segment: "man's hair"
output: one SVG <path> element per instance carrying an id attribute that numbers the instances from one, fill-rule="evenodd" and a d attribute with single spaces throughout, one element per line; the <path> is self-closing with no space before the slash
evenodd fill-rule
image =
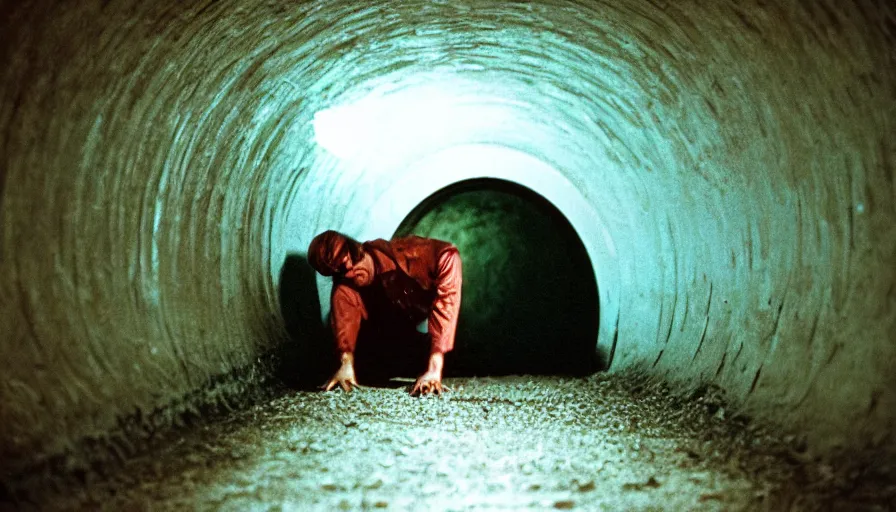
<path id="1" fill-rule="evenodd" d="M 353 263 L 359 262 L 363 254 L 362 244 L 356 240 L 334 230 L 328 230 L 314 237 L 308 248 L 308 260 L 311 266 L 323 276 L 332 276 L 340 271 L 345 255 L 349 255 Z"/>

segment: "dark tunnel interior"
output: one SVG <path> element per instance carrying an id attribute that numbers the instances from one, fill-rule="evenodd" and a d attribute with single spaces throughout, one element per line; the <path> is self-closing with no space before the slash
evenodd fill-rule
<path id="1" fill-rule="evenodd" d="M 525 187 L 502 180 L 481 179 L 461 182 L 436 192 L 411 211 L 395 232 L 395 236 L 416 235 L 452 241 L 460 250 L 464 264 L 464 285 L 461 313 L 455 350 L 447 356 L 450 375 L 565 374 L 586 375 L 600 367 L 595 348 L 599 322 L 597 285 L 588 255 L 576 232 L 560 211 L 540 195 Z"/>

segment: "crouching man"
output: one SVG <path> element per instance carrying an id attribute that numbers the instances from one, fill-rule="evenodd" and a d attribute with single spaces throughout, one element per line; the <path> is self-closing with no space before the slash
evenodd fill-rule
<path id="1" fill-rule="evenodd" d="M 369 376 L 391 377 L 390 372 L 401 371 L 401 363 L 419 360 L 427 369 L 417 378 L 410 395 L 441 394 L 444 355 L 453 348 L 461 298 L 462 272 L 460 255 L 457 248 L 449 242 L 415 236 L 402 237 L 388 241 L 381 239 L 361 243 L 343 234 L 330 230 L 316 236 L 308 248 L 308 260 L 312 267 L 323 276 L 333 276 L 334 283 L 331 299 L 331 326 L 341 363 L 339 369 L 322 388 L 328 391 L 338 386 L 347 391 L 358 385 L 355 369 L 356 348 L 359 352 L 358 362 L 371 366 Z M 423 334 L 416 327 L 426 321 L 429 334 Z"/>

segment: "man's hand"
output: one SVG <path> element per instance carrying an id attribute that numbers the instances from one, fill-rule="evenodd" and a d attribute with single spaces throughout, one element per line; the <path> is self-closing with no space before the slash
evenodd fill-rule
<path id="1" fill-rule="evenodd" d="M 353 367 L 353 354 L 349 353 L 343 353 L 341 357 L 341 365 L 339 369 L 334 375 L 322 388 L 325 391 L 329 391 L 334 388 L 337 384 L 346 392 L 350 392 L 355 387 L 360 387 L 355 377 L 355 373 Z"/>
<path id="2" fill-rule="evenodd" d="M 443 363 L 443 353 L 435 352 L 431 354 L 427 371 L 418 378 L 410 392 L 411 396 L 424 395 L 431 393 L 440 395 L 443 390 L 441 382 Z"/>
<path id="3" fill-rule="evenodd" d="M 431 393 L 440 395 L 443 390 L 441 383 L 441 374 L 428 371 L 419 377 L 410 392 L 411 396 L 424 395 Z"/>

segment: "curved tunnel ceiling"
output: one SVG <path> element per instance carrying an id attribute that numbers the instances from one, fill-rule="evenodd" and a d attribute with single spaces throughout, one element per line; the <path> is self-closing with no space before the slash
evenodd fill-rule
<path id="1" fill-rule="evenodd" d="M 896 359 L 896 242 L 893 125 L 896 116 L 893 9 L 884 4 L 725 2 L 721 3 L 473 2 L 271 3 L 243 0 L 228 3 L 124 2 L 84 5 L 28 4 L 5 16 L 0 123 L 3 127 L 1 296 L 3 421 L 4 461 L 58 454 L 77 439 L 108 430 L 122 416 L 165 406 L 224 373 L 244 367 L 285 339 L 277 297 L 277 277 L 288 253 L 302 253 L 315 232 L 334 227 L 362 238 L 389 235 L 412 206 L 396 213 L 386 203 L 473 177 L 509 178 L 534 190 L 557 206 L 580 234 L 601 285 L 599 344 L 615 344 L 612 369 L 640 368 L 687 388 L 714 382 L 746 410 L 802 434 L 818 449 L 892 444 L 896 402 L 891 369 Z M 443 176 L 427 167 L 436 154 L 482 146 L 512 150 L 556 171 Z M 352 127 L 334 138 L 325 131 L 348 120 Z"/>

